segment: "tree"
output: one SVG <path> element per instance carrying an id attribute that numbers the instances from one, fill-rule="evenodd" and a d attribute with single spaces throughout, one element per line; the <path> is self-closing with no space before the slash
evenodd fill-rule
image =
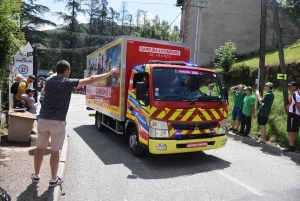
<path id="1" fill-rule="evenodd" d="M 34 0 L 29 0 L 26 2 L 27 1 L 22 1 L 22 12 L 20 16 L 20 25 L 21 29 L 25 35 L 25 39 L 32 44 L 35 43 L 39 43 L 45 45 L 46 45 L 46 41 L 45 40 L 46 36 L 46 32 L 40 31 L 37 29 L 45 25 L 56 26 L 56 24 L 48 20 L 44 19 L 43 20 L 43 15 L 48 12 L 50 12 L 49 8 L 47 6 L 36 4 L 34 4 Z"/>
<path id="2" fill-rule="evenodd" d="M 137 33 L 139 31 L 139 27 L 141 22 L 141 18 L 144 12 L 143 10 L 139 9 L 138 9 L 135 15 L 136 19 L 135 17 L 136 27 L 136 28 Z"/>
<path id="3" fill-rule="evenodd" d="M 300 0 L 280 0 L 278 3 L 280 7 L 284 8 L 284 9 L 288 10 L 289 13 L 299 21 L 300 21 Z"/>
<path id="4" fill-rule="evenodd" d="M 145 26 L 148 20 L 147 18 L 148 16 L 148 11 L 143 11 L 143 15 L 142 13 L 143 19 L 143 25 Z"/>
<path id="5" fill-rule="evenodd" d="M 129 35 L 131 35 L 132 31 L 132 26 L 134 21 L 133 16 L 134 15 L 129 14 L 128 13 L 127 18 L 129 22 Z"/>
<path id="6" fill-rule="evenodd" d="M 216 61 L 215 65 L 216 67 L 220 67 L 223 69 L 222 76 L 225 82 L 229 81 L 230 77 L 230 70 L 234 63 L 236 59 L 236 45 L 234 42 L 230 41 L 227 41 L 224 46 L 220 46 L 219 48 L 215 50 L 216 57 Z"/>
<path id="7" fill-rule="evenodd" d="M 141 26 L 139 34 L 140 37 L 150 38 L 154 39 L 170 41 L 178 42 L 179 40 L 179 30 L 177 26 L 174 26 L 174 29 L 170 29 L 170 26 L 167 21 L 162 20 L 162 22 L 159 17 L 160 16 L 155 16 L 155 18 L 151 21 L 147 21 L 146 20 L 145 25 Z"/>
<path id="8" fill-rule="evenodd" d="M 89 2 L 84 4 L 87 8 L 83 10 L 84 15 L 87 14 L 88 14 L 89 18 L 89 33 L 92 33 L 92 25 L 95 24 L 97 18 L 99 13 L 100 1 L 101 0 L 90 0 L 92 1 L 87 1 Z"/>
<path id="9" fill-rule="evenodd" d="M 19 47 L 24 45 L 25 44 L 24 35 L 21 30 L 20 27 L 19 19 L 21 11 L 22 6 L 22 2 L 19 0 L 13 0 L 15 1 L 7 0 L 1 0 L 0 5 L 0 22 L 1 20 L 0 27 L 0 68 L 4 68 L 5 64 L 6 64 L 11 60 L 13 56 L 17 51 Z"/>
<path id="10" fill-rule="evenodd" d="M 81 8 L 81 1 L 79 0 L 66 0 L 67 4 L 65 8 L 70 12 L 70 14 L 62 12 L 58 12 L 59 18 L 64 20 L 63 21 L 67 24 L 66 28 L 68 32 L 69 31 L 67 35 L 62 36 L 63 47 L 66 47 L 70 49 L 77 47 L 80 47 L 80 42 L 82 42 L 76 37 L 75 32 L 80 32 L 81 28 L 79 24 L 77 19 L 78 13 L 84 13 L 84 12 Z M 69 62 L 71 66 L 75 66 L 73 68 L 73 73 L 75 73 L 80 70 L 77 69 L 73 59 L 75 58 L 73 52 L 66 53 L 67 54 L 69 58 Z M 63 0 L 56 0 L 59 1 L 65 1 Z"/>
<path id="11" fill-rule="evenodd" d="M 119 19 L 120 15 L 119 13 L 115 11 L 112 7 L 109 8 L 109 12 L 110 18 L 109 16 L 110 22 L 111 36 L 114 36 L 114 24 L 116 24 L 115 21 L 115 19 Z"/>
<path id="12" fill-rule="evenodd" d="M 124 29 L 124 25 L 126 20 L 127 20 L 126 16 L 127 17 L 128 10 L 127 9 L 127 3 L 123 1 L 122 2 L 120 13 L 121 16 L 120 16 L 122 32 Z"/>
<path id="13" fill-rule="evenodd" d="M 101 20 L 100 19 L 101 23 L 99 24 L 101 24 L 100 31 L 101 29 L 100 33 L 102 36 L 104 32 L 104 28 L 105 20 L 108 14 L 108 12 L 107 8 L 108 4 L 107 0 L 101 0 L 100 9 L 101 7 L 99 16 Z"/>

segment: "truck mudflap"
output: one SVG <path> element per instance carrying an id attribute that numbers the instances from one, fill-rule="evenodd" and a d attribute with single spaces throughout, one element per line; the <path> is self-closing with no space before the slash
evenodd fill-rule
<path id="1" fill-rule="evenodd" d="M 222 148 L 226 146 L 227 140 L 227 135 L 220 135 L 222 136 L 217 136 L 210 138 L 196 139 L 190 140 L 167 140 L 153 139 L 149 139 L 149 152 L 153 154 L 170 154 L 179 153 L 194 152 L 213 149 Z"/>

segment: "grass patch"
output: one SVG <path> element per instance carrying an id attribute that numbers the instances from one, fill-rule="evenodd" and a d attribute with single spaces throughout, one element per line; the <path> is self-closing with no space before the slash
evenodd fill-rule
<path id="1" fill-rule="evenodd" d="M 267 140 L 277 144 L 281 146 L 286 146 L 289 144 L 288 137 L 288 133 L 286 132 L 287 114 L 286 114 L 284 106 L 283 101 L 282 91 L 278 90 L 273 90 L 275 97 L 267 125 Z M 252 119 L 252 125 L 250 135 L 252 137 L 259 137 L 260 133 L 260 130 L 258 125 L 257 124 L 257 117 L 256 119 Z M 229 94 L 229 106 L 228 110 L 229 127 L 231 127 L 232 112 L 233 106 L 233 98 L 234 98 L 233 94 Z M 300 151 L 300 137 L 299 132 L 298 134 L 295 145 L 297 150 Z"/>
<path id="2" fill-rule="evenodd" d="M 293 62 L 299 62 L 300 60 L 300 56 L 299 58 L 300 52 L 300 41 L 297 42 L 297 43 L 287 46 L 284 49 L 284 53 L 285 61 L 286 63 Z M 279 60 L 278 51 L 271 51 L 266 53 L 266 66 L 274 65 L 278 65 L 279 64 Z M 252 58 L 239 61 L 236 62 L 234 66 L 238 66 L 243 64 L 247 66 L 256 67 L 260 66 L 259 65 L 259 55 L 253 57 Z"/>

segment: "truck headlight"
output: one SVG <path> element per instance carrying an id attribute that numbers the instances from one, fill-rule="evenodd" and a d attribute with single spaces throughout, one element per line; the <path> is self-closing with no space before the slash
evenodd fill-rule
<path id="1" fill-rule="evenodd" d="M 227 118 L 220 121 L 220 126 L 218 134 L 225 134 L 227 129 L 228 119 Z"/>
<path id="2" fill-rule="evenodd" d="M 153 120 L 151 118 L 150 123 L 150 129 L 149 136 L 153 138 L 167 138 L 169 137 L 168 128 L 167 122 L 155 120 Z"/>

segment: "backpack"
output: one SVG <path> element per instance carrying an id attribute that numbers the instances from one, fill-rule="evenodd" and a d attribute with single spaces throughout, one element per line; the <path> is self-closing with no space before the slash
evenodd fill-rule
<path id="1" fill-rule="evenodd" d="M 20 82 L 25 82 L 26 84 L 26 89 L 27 87 L 27 82 L 24 80 L 23 80 L 19 82 L 17 81 L 13 83 L 10 89 L 10 92 L 13 94 L 17 94 L 18 93 L 18 89 Z"/>

